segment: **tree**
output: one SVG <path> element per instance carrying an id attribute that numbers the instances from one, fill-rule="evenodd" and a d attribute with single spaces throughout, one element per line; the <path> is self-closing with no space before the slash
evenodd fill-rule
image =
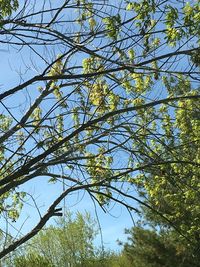
<path id="1" fill-rule="evenodd" d="M 173 108 L 174 112 L 172 113 L 171 109 L 164 105 L 160 107 L 160 114 L 164 121 L 157 123 L 156 128 L 162 128 L 162 144 L 157 142 L 156 139 L 152 140 L 152 152 L 163 156 L 168 159 L 169 164 L 164 164 L 158 167 L 150 169 L 148 174 L 139 174 L 136 182 L 141 194 L 152 207 L 159 212 L 154 214 L 149 210 L 145 209 L 146 217 L 149 220 L 159 224 L 161 223 L 170 227 L 172 226 L 170 222 L 181 232 L 190 239 L 198 243 L 199 241 L 199 211 L 198 213 L 199 206 L 198 202 L 199 198 L 199 194 L 198 190 L 199 184 L 198 178 L 200 173 L 199 164 L 199 136 L 200 130 L 199 111 L 200 101 L 187 100 L 183 102 L 179 101 L 173 104 Z M 184 92 L 189 91 L 194 94 L 191 90 L 190 84 L 187 83 L 183 84 L 183 80 L 179 82 L 173 79 L 174 87 L 170 86 L 169 90 L 175 95 L 180 89 Z M 160 214 L 164 215 L 161 219 Z"/>
<path id="2" fill-rule="evenodd" d="M 22 186 L 32 181 L 46 177 L 50 183 L 65 182 L 65 190 L 55 200 L 33 229 L 23 237 L 15 241 L 0 253 L 1 258 L 37 234 L 51 217 L 61 215 L 59 205 L 65 197 L 81 190 L 85 192 L 106 211 L 108 204 L 113 201 L 122 205 L 130 211 L 137 211 L 137 202 L 155 211 L 163 218 L 173 224 L 173 218 L 166 215 L 156 202 L 160 187 L 151 190 L 162 175 L 170 177 L 168 186 L 176 190 L 173 176 L 175 172 L 183 172 L 185 178 L 192 167 L 194 175 L 198 174 L 200 164 L 198 155 L 199 107 L 198 75 L 199 71 L 199 1 L 183 2 L 179 1 L 175 4 L 168 1 L 116 1 L 104 1 L 72 0 L 49 3 L 38 3 L 26 0 L 18 6 L 17 2 L 2 1 L 4 10 L 7 2 L 10 10 L 3 12 L 0 18 L 0 39 L 2 46 L 8 48 L 13 58 L 13 67 L 16 53 L 23 59 L 17 63 L 17 73 L 14 77 L 14 85 L 5 84 L 0 97 L 2 114 L 0 118 L 1 168 L 0 193 L 1 197 L 1 212 L 10 220 L 16 220 L 22 211 L 22 203 L 29 200 Z M 135 185 L 141 186 L 148 194 L 153 191 L 153 198 L 147 202 L 135 192 Z M 185 179 L 178 179 L 179 187 L 186 187 Z M 180 111 L 179 119 L 174 129 L 171 124 L 178 117 Z M 188 157 L 187 149 L 195 151 L 192 157 Z M 179 219 L 183 216 L 181 205 L 177 204 L 180 214 Z M 189 230 L 179 227 L 182 234 Z M 184 208 L 190 209 L 187 201 Z M 184 128 L 187 123 L 189 127 Z"/>
<path id="3" fill-rule="evenodd" d="M 174 112 L 164 104 L 160 108 L 160 114 L 164 119 L 162 123 L 159 123 L 155 126 L 163 129 L 162 138 L 163 144 L 158 144 L 154 139 L 152 145 L 152 151 L 167 156 L 172 163 L 168 165 L 159 166 L 160 168 L 152 169 L 147 173 L 138 175 L 138 179 L 134 181 L 138 188 L 141 196 L 152 209 L 143 208 L 143 214 L 146 224 L 163 229 L 159 232 L 154 229 L 154 231 L 146 230 L 143 228 L 134 228 L 126 232 L 130 235 L 131 245 L 126 243 L 124 248 L 136 266 L 141 265 L 143 261 L 145 266 L 199 266 L 199 250 L 200 246 L 199 239 L 199 202 L 199 193 L 198 191 L 200 170 L 198 165 L 194 165 L 183 164 L 188 161 L 199 162 L 199 135 L 200 131 L 199 110 L 199 101 L 188 100 L 184 102 L 180 101 L 175 105 L 173 105 Z M 189 83 L 175 80 L 171 78 L 174 85 L 170 84 L 169 91 L 174 95 L 180 92 L 186 92 L 191 91 L 191 87 Z M 179 163 L 173 162 L 179 159 Z M 180 165 L 181 160 L 184 163 Z M 180 108 L 184 106 L 184 109 Z"/>
<path id="4" fill-rule="evenodd" d="M 155 230 L 149 229 L 144 229 L 140 227 L 135 227 L 129 230 L 126 230 L 126 234 L 128 234 L 128 242 L 123 244 L 124 248 L 123 252 L 127 257 L 131 263 L 135 267 L 139 266 L 156 267 L 170 267 L 172 266 L 181 267 L 198 266 L 199 260 L 194 258 L 192 252 L 186 244 L 180 242 L 177 238 L 177 233 L 170 231 L 163 231 L 163 230 L 159 232 Z"/>
<path id="5" fill-rule="evenodd" d="M 32 267 L 36 266 L 41 267 L 45 266 L 50 267 L 54 267 L 50 262 L 49 260 L 39 255 L 35 254 L 29 254 L 26 256 L 22 256 L 15 259 L 15 265 L 13 266 L 20 267 L 24 267 L 28 266 Z"/>
<path id="6" fill-rule="evenodd" d="M 87 212 L 84 216 L 78 212 L 75 217 L 68 212 L 65 217 L 61 219 L 57 222 L 55 226 L 51 226 L 42 231 L 34 238 L 33 238 L 29 244 L 25 246 L 24 253 L 22 250 L 22 256 L 14 257 L 13 264 L 12 266 L 20 267 L 25 266 L 51 266 L 49 267 L 58 266 L 62 267 L 67 266 L 75 267 L 82 266 L 89 266 L 96 261 L 97 255 L 97 248 L 94 247 L 94 238 L 97 233 L 95 223 Z"/>

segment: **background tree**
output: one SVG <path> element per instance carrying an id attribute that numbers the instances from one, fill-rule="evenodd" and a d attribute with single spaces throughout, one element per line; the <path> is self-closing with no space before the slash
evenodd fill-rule
<path id="1" fill-rule="evenodd" d="M 35 253 L 30 254 L 16 258 L 15 261 L 14 266 L 19 267 L 24 267 L 28 266 L 32 267 L 36 266 L 40 267 L 45 266 L 50 267 L 54 267 L 50 262 L 50 261 L 42 256 L 38 255 Z"/>
<path id="2" fill-rule="evenodd" d="M 142 197 L 157 213 L 151 211 L 152 209 L 143 208 L 146 221 L 154 225 L 165 227 L 167 231 L 177 229 L 177 234 L 181 240 L 187 239 L 187 242 L 193 247 L 193 251 L 190 257 L 198 256 L 200 246 L 199 229 L 199 181 L 200 169 L 198 164 L 200 157 L 200 142 L 199 138 L 200 134 L 200 122 L 199 118 L 200 110 L 200 101 L 187 100 L 183 102 L 182 101 L 172 104 L 173 111 L 165 105 L 160 106 L 160 117 L 164 118 L 162 122 L 158 121 L 156 128 L 162 128 L 162 143 L 158 143 L 155 139 L 151 140 L 152 144 L 152 152 L 160 155 L 164 155 L 163 162 L 167 159 L 170 164 L 164 164 L 150 169 L 148 174 L 144 173 L 139 175 L 137 180 L 135 179 L 136 184 Z M 191 91 L 191 86 L 184 78 L 184 84 L 182 79 L 179 81 L 171 78 L 172 85 L 170 82 L 169 92 L 174 95 L 181 92 L 189 92 L 196 95 L 197 91 Z"/>
<path id="3" fill-rule="evenodd" d="M 0 254 L 1 258 L 37 234 L 52 216 L 62 215 L 59 205 L 65 197 L 77 191 L 83 191 L 106 211 L 108 204 L 113 201 L 125 206 L 129 211 L 136 211 L 139 203 L 158 213 L 165 222 L 170 222 L 190 243 L 198 241 L 198 214 L 194 224 L 190 221 L 189 225 L 179 223 L 185 215 L 185 211 L 196 214 L 199 206 L 193 204 L 198 198 L 196 177 L 199 173 L 199 100 L 200 96 L 198 87 L 199 77 L 199 24 L 200 18 L 199 1 L 181 2 L 174 3 L 163 1 L 107 1 L 70 0 L 66 1 L 37 3 L 33 1 L 14 2 L 2 1 L 4 11 L 8 2 L 10 11 L 5 11 L 0 18 L 0 40 L 2 47 L 8 49 L 13 59 L 20 55 L 23 59 L 16 64 L 18 72 L 11 86 L 6 83 L 0 96 L 2 116 L 1 121 L 1 172 L 0 188 L 1 202 L 1 212 L 9 220 L 16 221 L 21 211 L 23 201 L 28 203 L 28 197 L 22 186 L 44 178 L 54 185 L 64 180 L 64 190 L 59 196 L 55 195 L 55 200 L 33 229 L 29 233 L 6 248 Z M 172 204 L 176 207 L 175 214 L 168 214 Z M 137 193 L 137 187 L 143 188 L 139 193 L 146 196 L 143 200 Z M 164 190 L 163 186 L 169 188 L 168 201 Z M 166 205 L 159 202 L 163 191 L 161 199 Z M 193 177 L 190 172 L 192 167 Z"/>
<path id="4" fill-rule="evenodd" d="M 15 256 L 12 263 L 12 266 L 20 267 L 25 266 L 45 266 L 59 266 L 61 267 L 68 266 L 74 267 L 83 266 L 104 266 L 104 261 L 105 261 L 102 257 L 103 253 L 102 249 L 95 247 L 94 243 L 94 239 L 97 233 L 97 226 L 95 222 L 88 213 L 83 214 L 78 213 L 74 216 L 68 212 L 64 217 L 57 221 L 56 226 L 50 226 L 42 231 L 27 244 L 21 252 L 22 256 Z"/>
<path id="5" fill-rule="evenodd" d="M 144 229 L 140 227 L 135 227 L 130 230 L 125 230 L 128 235 L 128 241 L 123 244 L 123 252 L 128 259 L 131 265 L 135 267 L 140 266 L 155 267 L 159 267 L 163 266 L 166 267 L 175 266 L 180 267 L 199 266 L 199 259 L 195 258 L 193 252 L 185 241 L 181 243 L 177 236 L 176 232 L 169 231 L 165 231 L 161 230 L 160 232 L 151 229 Z"/>

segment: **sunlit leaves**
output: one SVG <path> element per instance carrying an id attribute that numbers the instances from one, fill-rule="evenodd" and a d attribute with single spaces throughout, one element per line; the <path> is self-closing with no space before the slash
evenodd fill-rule
<path id="1" fill-rule="evenodd" d="M 198 27 L 200 20 L 200 4 L 199 0 L 192 2 L 186 2 L 185 6 L 183 7 L 184 17 L 184 24 L 188 26 L 189 32 L 190 33 L 198 33 L 199 35 L 199 27 Z"/>
<path id="2" fill-rule="evenodd" d="M 103 21 L 105 24 L 105 29 L 106 27 L 108 37 L 112 38 L 112 39 L 116 40 L 120 31 L 120 29 L 121 19 L 119 13 L 118 15 L 104 18 Z"/>
<path id="3" fill-rule="evenodd" d="M 135 52 L 132 48 L 128 50 L 128 55 L 132 63 L 133 61 L 134 63 L 135 53 Z"/>
<path id="4" fill-rule="evenodd" d="M 77 11 L 78 15 L 76 19 L 77 23 L 82 27 L 83 26 L 88 28 L 93 32 L 97 23 L 94 16 L 93 4 L 92 1 L 82 0 L 78 1 L 77 2 L 77 6 L 82 8 L 78 8 Z"/>
<path id="5" fill-rule="evenodd" d="M 108 94 L 108 85 L 106 85 L 106 83 L 100 80 L 96 80 L 98 81 L 92 85 L 91 88 L 89 98 L 92 104 L 99 107 L 100 110 L 105 109 L 106 105 L 106 97 Z"/>
<path id="6" fill-rule="evenodd" d="M 6 216 L 13 221 L 17 220 L 17 218 L 18 218 L 23 205 L 22 204 L 22 200 L 25 196 L 26 195 L 22 192 L 15 192 L 11 190 L 6 193 L 1 195 L 0 198 L 0 213 L 1 213 L 5 212 Z M 8 163 L 9 155 L 9 154 L 6 148 L 6 142 L 5 144 L 1 144 L 0 153 L 0 162 L 1 164 L 0 177 L 1 179 L 13 172 L 13 162 L 15 162 L 11 160 L 10 159 Z M 1 134 L 6 133 L 10 128 L 12 124 L 13 120 L 8 116 L 1 114 L 0 117 L 0 130 Z M 23 141 L 21 137 L 18 136 L 23 133 L 20 130 L 17 136 L 17 140 L 19 143 L 19 145 L 21 145 Z M 18 150 L 21 151 L 21 148 Z"/>
<path id="7" fill-rule="evenodd" d="M 60 115 L 58 115 L 57 118 L 57 130 L 58 132 L 62 137 L 64 129 L 64 124 L 63 117 Z"/>
<path id="8" fill-rule="evenodd" d="M 86 73 L 99 72 L 104 70 L 104 68 L 102 60 L 96 57 L 92 57 L 94 56 L 87 58 L 83 59 L 82 63 L 83 67 L 83 73 Z"/>
<path id="9" fill-rule="evenodd" d="M 0 129 L 1 133 L 6 131 L 10 128 L 12 121 L 12 120 L 11 118 L 2 114 L 0 114 Z"/>
<path id="10" fill-rule="evenodd" d="M 160 144 L 156 142 L 152 143 L 152 148 L 156 154 L 159 154 L 162 159 L 162 154 L 166 156 L 161 160 L 170 161 L 174 161 L 174 163 L 165 164 L 157 167 L 155 170 L 150 170 L 150 175 L 140 177 L 138 186 L 145 189 L 150 204 L 165 216 L 172 222 L 182 231 L 187 234 L 193 239 L 199 231 L 199 227 L 197 221 L 199 221 L 199 206 L 198 201 L 199 195 L 198 193 L 199 183 L 198 179 L 199 175 L 199 160 L 200 156 L 199 145 L 200 125 L 198 116 L 200 103 L 195 100 L 181 100 L 174 106 L 175 110 L 175 114 L 173 113 L 171 108 L 166 105 L 162 105 L 159 110 L 162 118 L 158 124 L 158 127 L 162 127 L 163 135 Z M 190 91 L 190 84 L 187 80 L 183 86 L 183 77 L 180 77 L 180 81 L 174 80 L 169 93 L 181 93 L 196 95 L 198 91 Z M 154 220 L 158 222 L 167 223 L 158 216 L 154 215 Z M 165 83 L 168 87 L 168 82 L 166 78 Z M 182 86 L 178 83 L 182 81 Z"/>
<path id="11" fill-rule="evenodd" d="M 63 68 L 63 64 L 61 59 L 59 55 L 57 58 L 58 58 L 51 68 L 48 74 L 50 76 L 58 75 L 62 73 Z"/>
<path id="12" fill-rule="evenodd" d="M 110 176 L 111 178 L 112 172 L 110 169 L 111 164 L 113 159 L 112 158 L 111 156 L 106 156 L 104 153 L 104 149 L 102 148 L 101 147 L 100 152 L 96 157 L 94 154 L 87 154 L 88 158 L 87 163 L 87 170 L 91 177 L 92 177 L 93 181 L 98 181 L 102 179 L 108 179 L 108 181 Z"/>
<path id="13" fill-rule="evenodd" d="M 176 21 L 178 18 L 178 9 L 173 7 L 174 6 L 169 5 L 165 7 L 167 8 L 166 16 L 166 24 L 168 28 L 172 28 L 176 23 Z"/>
<path id="14" fill-rule="evenodd" d="M 192 52 L 191 56 L 191 60 L 194 64 L 195 66 L 200 68 L 200 49 L 197 50 L 193 52 Z"/>
<path id="15" fill-rule="evenodd" d="M 93 31 L 96 25 L 96 22 L 94 18 L 90 18 L 89 21 L 89 23 L 91 31 Z"/>
<path id="16" fill-rule="evenodd" d="M 99 154 L 96 155 L 92 153 L 88 153 L 87 156 L 87 171 L 91 178 L 94 183 L 96 182 L 105 181 L 103 184 L 105 184 L 109 185 L 111 182 L 111 178 L 113 174 L 111 167 L 113 160 L 112 156 L 108 156 L 104 153 L 107 151 L 103 148 L 99 148 Z M 96 187 L 97 191 L 101 192 L 103 191 L 106 195 L 107 196 L 100 194 L 97 193 L 97 197 L 102 206 L 103 205 L 110 202 L 108 197 L 112 195 L 110 189 L 109 191 L 109 187 L 104 187 L 102 188 L 98 186 Z"/>
<path id="17" fill-rule="evenodd" d="M 31 116 L 33 119 L 33 124 L 34 126 L 38 126 L 41 120 L 42 114 L 42 109 L 40 107 L 36 107 L 34 111 Z M 37 131 L 38 133 L 38 128 Z"/>
<path id="18" fill-rule="evenodd" d="M 175 46 L 176 45 L 176 41 L 180 40 L 181 36 L 180 31 L 179 29 L 172 28 L 168 28 L 167 31 L 167 40 L 171 46 Z"/>

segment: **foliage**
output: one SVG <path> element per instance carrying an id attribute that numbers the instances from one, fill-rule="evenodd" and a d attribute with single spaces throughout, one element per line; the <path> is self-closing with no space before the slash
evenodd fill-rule
<path id="1" fill-rule="evenodd" d="M 190 250 L 186 243 L 179 241 L 175 232 L 161 230 L 160 233 L 155 230 L 146 229 L 139 227 L 135 227 L 129 230 L 126 230 L 126 234 L 128 234 L 128 242 L 123 244 L 124 248 L 124 252 L 133 266 L 135 267 L 139 266 L 154 267 L 169 267 L 173 266 L 180 267 L 199 266 L 199 258 L 194 258 L 193 251 Z"/>
<path id="2" fill-rule="evenodd" d="M 6 211 L 8 218 L 14 221 L 18 218 L 20 211 L 22 207 L 22 203 L 21 201 L 25 196 L 25 192 L 19 192 L 13 188 L 13 190 L 2 195 L 0 195 L 0 213 Z M 0 154 L 1 168 L 0 172 L 1 178 L 3 178 L 11 173 L 13 170 L 12 166 L 13 162 L 8 160 L 10 159 L 9 158 L 6 153 L 7 148 L 6 147 L 6 142 L 1 144 Z M 3 114 L 0 114 L 0 133 L 3 134 L 8 131 L 11 126 L 12 122 L 11 118 L 8 117 Z M 4 169 L 5 163 L 7 165 L 6 172 Z"/>
<path id="3" fill-rule="evenodd" d="M 146 212 L 146 216 L 155 222 L 175 227 L 188 242 L 197 244 L 199 239 L 199 207 L 198 203 L 199 173 L 199 105 L 199 26 L 200 18 L 199 1 L 179 2 L 145 0 L 135 1 L 108 1 L 70 0 L 66 1 L 40 2 L 31 0 L 18 7 L 17 1 L 0 1 L 1 15 L 0 41 L 3 48 L 9 49 L 12 60 L 13 87 L 6 78 L 10 73 L 2 74 L 4 90 L 0 95 L 2 117 L 0 141 L 1 147 L 0 212 L 5 215 L 6 220 L 17 220 L 19 214 L 23 215 L 22 203 L 33 204 L 39 209 L 35 200 L 27 195 L 24 191 L 28 191 L 29 182 L 47 181 L 43 196 L 46 196 L 49 188 L 55 188 L 51 194 L 55 201 L 48 208 L 46 214 L 42 213 L 38 223 L 29 233 L 6 248 L 0 253 L 0 259 L 37 234 L 51 217 L 61 215 L 59 204 L 74 192 L 83 191 L 91 201 L 95 201 L 106 211 L 112 202 L 119 203 L 130 211 L 138 211 L 138 203 L 156 213 Z M 58 189 L 61 179 L 63 183 L 63 191 L 58 195 Z M 13 75 L 13 69 L 17 70 L 16 76 Z"/>
<path id="4" fill-rule="evenodd" d="M 186 100 L 188 101 L 178 101 L 173 107 L 174 113 L 165 105 L 160 106 L 160 115 L 163 119 L 162 124 L 159 120 L 155 128 L 162 127 L 162 145 L 155 140 L 151 140 L 152 144 L 152 154 L 161 155 L 160 158 L 164 155 L 163 162 L 168 161 L 170 164 L 164 164 L 159 167 L 149 169 L 149 174 L 145 175 L 139 175 L 136 183 L 140 189 L 140 194 L 144 196 L 152 207 L 165 217 L 165 219 L 151 212 L 146 210 L 148 218 L 152 221 L 170 226 L 174 226 L 184 235 L 195 242 L 199 243 L 199 206 L 198 202 L 199 198 L 199 178 L 200 170 L 199 166 L 200 152 L 200 139 L 199 141 L 200 132 L 199 109 L 200 101 Z M 174 92 L 172 87 L 169 88 L 172 94 L 177 93 L 179 89 L 184 93 L 196 94 L 198 92 L 191 91 L 189 83 L 181 84 L 183 80 L 179 82 L 173 79 L 174 87 Z"/>
<path id="5" fill-rule="evenodd" d="M 19 5 L 18 0 L 1 0 L 0 3 L 0 19 L 5 18 L 3 17 L 10 16 L 14 10 L 15 11 L 16 11 Z M 0 23 L 1 25 L 1 21 Z"/>
<path id="6" fill-rule="evenodd" d="M 44 230 L 39 233 L 25 248 L 22 256 L 18 256 L 14 258 L 14 266 L 18 267 L 19 266 L 47 266 L 51 267 L 56 266 L 66 266 L 66 262 L 71 266 L 88 266 L 88 261 L 95 261 L 95 256 L 94 237 L 96 236 L 97 232 L 95 224 L 88 213 L 83 214 L 77 213 L 75 217 L 70 213 L 67 213 L 65 217 L 62 218 L 57 222 L 55 226 L 50 226 Z"/>
<path id="7" fill-rule="evenodd" d="M 22 256 L 15 259 L 15 261 L 14 266 L 19 267 L 27 267 L 25 266 L 36 267 L 34 266 L 41 267 L 45 266 L 48 267 L 53 267 L 53 266 L 48 260 L 41 256 L 34 253 L 35 254 L 31 254 L 31 253 L 26 256 Z"/>

